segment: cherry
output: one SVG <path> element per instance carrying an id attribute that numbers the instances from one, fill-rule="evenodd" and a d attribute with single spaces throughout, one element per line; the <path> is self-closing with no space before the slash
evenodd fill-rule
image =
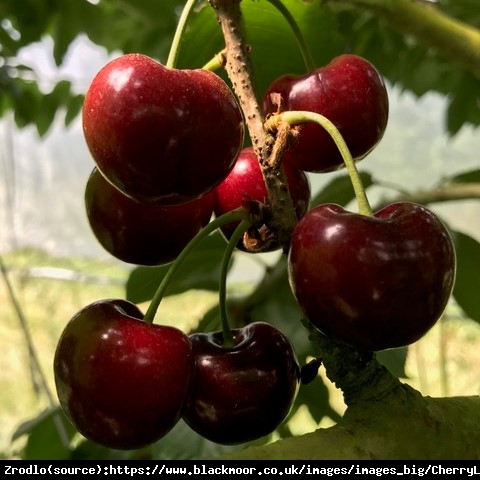
<path id="1" fill-rule="evenodd" d="M 383 136 L 387 124 L 389 107 L 388 94 L 382 77 L 372 64 L 362 57 L 350 54 L 343 54 L 333 59 L 329 64 L 303 75 L 284 75 L 273 81 L 264 94 L 263 107 L 265 114 L 277 113 L 280 98 L 280 111 L 311 111 L 327 117 L 339 130 L 349 148 L 353 158 L 357 161 L 363 158 L 376 146 Z M 291 163 L 301 170 L 317 173 L 332 171 L 345 166 L 342 158 L 334 142 L 326 131 L 320 126 L 309 122 L 299 127 L 299 134 L 289 147 L 285 154 L 285 163 Z"/>
<path id="2" fill-rule="evenodd" d="M 355 214 L 335 204 L 321 204 L 307 212 L 298 223 L 293 233 L 288 258 L 288 270 L 290 285 L 299 305 L 310 322 L 327 336 L 359 348 L 373 351 L 405 346 L 417 341 L 437 322 L 448 302 L 454 282 L 456 262 L 454 249 L 450 235 L 441 221 L 428 209 L 417 204 L 406 202 L 397 202 L 389 205 L 371 216 Z"/>
<path id="3" fill-rule="evenodd" d="M 152 202 L 140 202 L 126 196 L 106 180 L 96 167 L 94 168 L 87 182 L 85 193 L 86 211 L 90 226 L 96 238 L 106 251 L 124 262 L 149 266 L 169 263 L 174 260 L 186 245 L 211 219 L 213 212 L 213 192 L 208 193 L 204 196 L 180 205 L 167 206 Z"/>
<path id="4" fill-rule="evenodd" d="M 190 392 L 183 414 L 183 419 L 195 431 L 211 441 L 222 444 L 237 444 L 254 440 L 271 433 L 284 421 L 292 406 L 299 388 L 299 366 L 293 347 L 287 338 L 277 329 L 271 325 L 263 322 L 255 322 L 244 327 L 232 330 L 235 346 L 228 348 L 223 345 L 223 334 L 219 331 L 211 333 L 195 333 L 190 336 L 195 363 Z"/>
<path id="5" fill-rule="evenodd" d="M 187 393 L 193 365 L 193 357 L 188 336 L 176 328 L 144 322 L 142 313 L 133 303 L 119 299 L 107 299 L 90 304 L 78 312 L 65 327 L 57 346 L 54 358 L 54 376 L 58 397 L 63 411 L 79 432 L 87 438 L 104 446 L 116 449 L 133 449 L 143 447 L 161 438 L 169 432 L 179 420 Z"/>
<path id="6" fill-rule="evenodd" d="M 251 200 L 263 203 L 268 203 L 268 194 L 258 160 L 252 147 L 245 147 L 240 153 L 234 167 L 227 177 L 214 189 L 214 212 L 217 217 L 244 205 L 245 200 Z M 285 174 L 290 194 L 292 198 L 298 219 L 307 211 L 311 195 L 309 180 L 303 171 L 297 169 L 291 165 L 285 165 Z M 221 231 L 226 239 L 230 239 L 239 222 L 232 222 L 221 227 Z M 280 248 L 279 242 L 269 241 L 262 251 L 272 251 Z M 241 250 L 250 251 L 241 240 L 236 247 Z"/>
<path id="7" fill-rule="evenodd" d="M 210 191 L 226 177 L 232 168 L 243 144 L 244 126 L 242 114 L 236 98 L 228 86 L 218 75 L 204 69 L 186 70 L 168 68 L 150 57 L 139 54 L 126 54 L 107 63 L 95 76 L 86 94 L 83 109 L 83 130 L 87 145 L 99 169 L 111 183 L 129 196 L 145 201 L 161 201 L 165 204 L 177 204 L 200 197 Z"/>

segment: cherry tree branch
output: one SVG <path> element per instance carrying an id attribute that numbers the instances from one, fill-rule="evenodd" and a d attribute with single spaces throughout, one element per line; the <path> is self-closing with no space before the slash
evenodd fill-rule
<path id="1" fill-rule="evenodd" d="M 240 5 L 242 0 L 209 0 L 210 4 L 214 9 L 225 40 L 225 68 L 242 109 L 253 147 L 261 166 L 270 202 L 272 218 L 268 225 L 275 233 L 285 252 L 287 251 L 291 234 L 297 222 L 297 218 L 292 200 L 290 196 L 282 166 L 283 153 L 287 145 L 290 134 L 294 135 L 294 130 L 289 128 L 270 133 L 264 129 L 264 120 L 255 91 L 249 56 L 249 51 L 244 32 L 243 23 Z"/>
<path id="2" fill-rule="evenodd" d="M 378 362 L 374 352 L 362 351 L 348 345 L 334 341 L 320 332 L 304 318 L 303 323 L 309 334 L 309 338 L 313 343 L 322 356 L 322 361 L 329 379 L 342 391 L 345 404 L 349 407 L 359 403 L 376 401 L 388 395 L 400 385 L 399 379 L 393 375 L 382 365 Z"/>
<path id="3" fill-rule="evenodd" d="M 463 200 L 480 199 L 480 183 L 476 182 L 470 182 L 468 183 L 450 183 L 426 190 L 421 190 L 416 192 L 405 194 L 401 194 L 394 198 L 393 201 L 409 201 L 425 205 L 435 203 L 451 201 Z M 391 197 L 388 200 L 379 202 L 375 207 L 375 211 L 392 202 Z"/>
<path id="4" fill-rule="evenodd" d="M 480 396 L 442 398 L 422 397 L 418 392 L 399 382 L 396 388 L 386 396 L 376 401 L 361 402 L 347 409 L 343 418 L 338 424 L 328 428 L 320 428 L 310 433 L 282 439 L 270 444 L 250 447 L 218 456 L 216 460 L 355 460 L 370 460 L 374 459 L 391 460 L 470 460 L 479 458 L 478 445 L 480 441 L 480 430 L 478 426 L 480 419 Z M 327 468 L 318 465 L 318 474 L 327 475 Z"/>

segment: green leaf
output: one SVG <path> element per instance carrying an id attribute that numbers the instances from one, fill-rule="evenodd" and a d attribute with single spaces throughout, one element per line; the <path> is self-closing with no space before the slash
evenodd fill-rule
<path id="1" fill-rule="evenodd" d="M 355 195 L 350 178 L 347 173 L 334 179 L 321 190 L 311 201 L 311 207 L 325 203 L 335 203 L 344 206 L 354 199 Z M 366 189 L 374 183 L 370 173 L 363 172 L 359 174 L 364 187 Z"/>
<path id="2" fill-rule="evenodd" d="M 480 88 L 480 80 L 472 75 L 466 74 L 462 76 L 458 86 L 455 91 L 451 92 L 449 97 L 450 101 L 447 112 L 447 128 L 451 134 L 455 134 L 461 129 L 464 124 L 469 123 L 476 125 L 480 125 L 480 109 L 478 105 L 478 92 Z"/>
<path id="3" fill-rule="evenodd" d="M 304 405 L 307 407 L 310 414 L 316 423 L 319 423 L 324 417 L 328 417 L 337 423 L 341 418 L 341 415 L 332 408 L 329 401 L 329 392 L 321 377 L 317 376 L 314 381 L 306 385 L 301 385 L 296 401 L 297 406 Z"/>
<path id="4" fill-rule="evenodd" d="M 83 105 L 84 99 L 84 95 L 76 95 L 71 97 L 68 101 L 66 106 L 67 108 L 64 121 L 65 126 L 69 126 L 75 119 L 81 111 Z"/>
<path id="5" fill-rule="evenodd" d="M 88 2 L 71 2 L 59 2 L 55 25 L 53 31 L 54 44 L 53 47 L 53 54 L 56 65 L 58 66 L 62 64 L 66 53 L 71 43 L 76 37 L 79 31 L 80 12 L 78 6 L 83 4 L 90 5 Z"/>
<path id="6" fill-rule="evenodd" d="M 13 99 L 14 117 L 16 124 L 20 129 L 34 122 L 38 113 L 42 96 L 36 84 L 30 83 L 20 80 L 15 83 L 13 90 Z"/>
<path id="7" fill-rule="evenodd" d="M 377 360 L 383 365 L 395 376 L 401 378 L 407 378 L 407 375 L 405 369 L 408 351 L 408 347 L 403 347 L 399 348 L 393 349 L 388 350 L 380 351 L 376 353 Z"/>
<path id="8" fill-rule="evenodd" d="M 55 407 L 46 410 L 42 412 L 36 417 L 21 424 L 13 434 L 12 441 L 24 435 L 28 436 L 27 442 L 23 451 L 22 460 L 57 460 L 68 459 L 70 452 L 69 444 L 76 432 L 72 424 L 68 421 L 59 407 Z M 66 439 L 61 439 L 64 434 Z"/>
<path id="9" fill-rule="evenodd" d="M 480 28 L 480 11 L 478 7 L 478 0 L 443 0 L 441 3 L 442 9 L 447 13 L 465 22 Z"/>
<path id="10" fill-rule="evenodd" d="M 278 10 L 267 1 L 259 2 L 242 2 L 241 7 L 246 31 L 247 43 L 252 46 L 251 60 L 256 86 L 260 97 L 274 79 L 285 73 L 304 74 L 307 70 L 292 30 L 288 23 Z M 321 2 L 316 0 L 307 3 L 294 0 L 283 0 L 284 4 L 289 10 L 300 28 L 317 66 L 325 64 L 336 54 L 341 52 L 344 46 L 336 28 L 336 19 L 331 10 L 320 6 Z M 224 48 L 223 36 L 212 8 L 206 7 L 193 17 L 182 43 L 178 66 L 185 68 L 200 67 Z"/>
<path id="11" fill-rule="evenodd" d="M 69 460 L 96 460 L 100 459 L 105 460 L 121 460 L 150 459 L 149 447 L 143 450 L 122 450 L 110 449 L 88 440 L 81 440 L 70 454 Z"/>
<path id="12" fill-rule="evenodd" d="M 19 43 L 14 39 L 12 37 L 7 31 L 6 32 L 4 28 L 0 23 L 0 41 L 2 57 L 16 56 L 15 55 L 20 47 Z M 5 65 L 2 61 L 2 65 L 0 68 L 5 68 Z"/>
<path id="13" fill-rule="evenodd" d="M 148 0 L 105 0 L 94 6 L 96 12 L 88 17 L 85 15 L 82 28 L 92 41 L 105 47 L 109 51 L 128 53 L 128 52 L 143 53 L 151 56 L 161 61 L 165 61 L 168 55 L 180 12 L 185 0 L 152 1 Z"/>
<path id="14" fill-rule="evenodd" d="M 20 2 L 17 0 L 2 0 L 0 3 L 0 18 L 9 20 L 15 30 L 21 33 L 18 42 L 19 46 L 24 46 L 36 41 L 39 41 L 44 34 L 48 32 L 48 28 L 52 18 L 55 14 L 55 2 L 48 1 L 28 0 L 23 0 Z"/>
<path id="15" fill-rule="evenodd" d="M 221 263 L 226 245 L 225 239 L 217 232 L 202 241 L 189 255 L 179 268 L 167 290 L 166 295 L 175 295 L 193 289 L 217 291 L 219 286 Z M 138 267 L 131 272 L 126 285 L 126 298 L 135 303 L 139 303 L 151 300 L 171 265 L 172 264 L 155 267 Z"/>
<path id="16" fill-rule="evenodd" d="M 480 324 L 480 303 L 479 299 L 480 269 L 480 242 L 465 233 L 456 231 L 452 233 L 455 246 L 457 259 L 457 269 L 453 295 L 456 301 L 468 317 Z"/>
<path id="17" fill-rule="evenodd" d="M 216 331 L 221 329 L 221 321 L 219 308 L 219 304 L 216 304 L 207 311 L 199 322 L 197 327 L 193 330 L 200 332 L 209 332 Z"/>
<path id="18" fill-rule="evenodd" d="M 150 447 L 152 454 L 153 460 L 185 460 L 206 457 L 210 458 L 226 452 L 234 451 L 245 446 L 224 446 L 210 441 L 204 438 L 195 432 L 181 419 L 174 428 L 163 438 Z"/>
<path id="19" fill-rule="evenodd" d="M 214 55 L 222 50 L 224 46 L 224 42 L 221 30 L 216 20 L 215 14 L 213 9 L 208 6 L 199 11 L 196 15 L 191 15 L 187 30 L 182 38 L 177 64 L 177 68 L 200 68 L 211 59 Z"/>
<path id="20" fill-rule="evenodd" d="M 35 122 L 39 136 L 41 137 L 45 136 L 53 122 L 58 108 L 57 100 L 55 96 L 54 92 L 51 93 L 40 98 L 40 104 L 38 109 L 38 113 L 35 118 Z"/>
<path id="21" fill-rule="evenodd" d="M 480 182 L 480 170 L 473 170 L 471 171 L 463 172 L 454 176 L 449 179 L 453 182 L 458 183 L 475 183 Z"/>
<path id="22" fill-rule="evenodd" d="M 293 295 L 288 278 L 286 257 L 282 256 L 276 265 L 267 272 L 263 281 L 256 286 L 252 294 L 244 300 L 244 322 L 265 321 L 275 326 L 286 335 L 294 346 L 298 358 L 304 358 L 314 355 L 313 346 L 308 337 L 307 331 L 303 326 L 301 320 L 303 315 Z M 241 324 L 241 318 L 236 321 Z"/>
<path id="23" fill-rule="evenodd" d="M 40 104 L 36 118 L 35 116 L 35 121 L 39 135 L 42 137 L 47 133 L 55 118 L 57 111 L 69 103 L 72 97 L 70 82 L 64 80 L 57 83 L 53 91 L 40 98 Z"/>

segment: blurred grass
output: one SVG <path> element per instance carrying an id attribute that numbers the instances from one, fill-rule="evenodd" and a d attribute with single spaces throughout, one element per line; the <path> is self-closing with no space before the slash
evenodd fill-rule
<path id="1" fill-rule="evenodd" d="M 57 341 L 65 325 L 74 314 L 91 302 L 108 297 L 125 298 L 124 283 L 128 276 L 130 269 L 122 264 L 81 258 L 52 258 L 38 250 L 20 250 L 4 256 L 3 260 L 8 269 L 8 275 L 27 322 L 47 383 L 55 401 L 56 397 L 53 379 L 52 361 Z M 468 319 L 462 319 L 457 308 L 452 304 L 442 320 L 422 339 L 410 347 L 406 366 L 407 382 L 426 395 L 437 396 L 480 395 L 480 325 Z M 11 442 L 11 436 L 20 423 L 35 416 L 49 405 L 49 400 L 38 387 L 38 378 L 33 377 L 25 337 L 4 281 L 0 277 L 0 341 L 2 346 L 0 360 L 0 456 L 8 458 L 15 447 Z M 164 298 L 157 314 L 156 322 L 173 325 L 185 330 L 196 324 L 202 316 L 217 300 L 216 294 L 211 292 L 192 291 L 185 294 Z M 331 405 L 340 414 L 344 409 L 341 393 L 327 380 L 321 368 L 321 374 L 331 394 Z M 297 423 L 296 433 L 303 433 L 316 427 L 308 421 L 308 414 Z"/>
<path id="2" fill-rule="evenodd" d="M 121 264 L 78 258 L 52 258 L 38 250 L 20 250 L 4 256 L 3 262 L 7 268 L 9 279 L 26 320 L 42 370 L 54 399 L 56 399 L 53 377 L 53 358 L 57 342 L 64 327 L 73 315 L 91 302 L 106 298 L 125 298 L 124 284 L 130 270 Z M 4 279 L 0 277 L 0 310 L 1 314 L 0 331 L 1 352 L 0 361 L 0 454 L 8 456 L 11 450 L 11 436 L 20 423 L 35 416 L 49 405 L 49 398 L 41 391 L 38 380 L 32 372 L 26 340 L 16 311 L 7 290 Z M 179 296 L 165 298 L 158 311 L 156 321 L 186 329 L 192 324 L 196 324 L 203 314 L 216 300 L 216 296 L 207 292 L 190 292 Z M 145 312 L 147 306 L 141 306 Z"/>

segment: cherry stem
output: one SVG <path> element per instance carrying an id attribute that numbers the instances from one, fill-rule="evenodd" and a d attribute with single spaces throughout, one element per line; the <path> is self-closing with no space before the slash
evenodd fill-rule
<path id="1" fill-rule="evenodd" d="M 206 63 L 202 66 L 202 69 L 211 71 L 213 72 L 225 66 L 225 50 L 222 50 L 222 51 L 216 54 Z"/>
<path id="2" fill-rule="evenodd" d="M 180 45 L 182 37 L 186 29 L 189 17 L 197 1 L 198 0 L 187 0 L 185 4 L 178 22 L 174 36 L 172 42 L 170 49 L 169 55 L 165 66 L 169 68 L 175 68 L 179 53 L 180 49 Z"/>
<path id="3" fill-rule="evenodd" d="M 226 303 L 226 290 L 227 277 L 231 258 L 236 247 L 243 235 L 251 225 L 250 220 L 242 220 L 238 226 L 237 226 L 227 244 L 222 261 L 219 288 L 219 305 L 223 334 L 223 346 L 227 348 L 236 346 L 235 344 L 228 320 L 228 315 Z"/>
<path id="4" fill-rule="evenodd" d="M 315 70 L 315 63 L 310 51 L 306 43 L 303 35 L 294 18 L 291 13 L 285 5 L 279 0 L 268 0 L 270 4 L 276 8 L 280 12 L 287 22 L 292 30 L 296 39 L 301 53 L 306 67 L 309 72 Z"/>
<path id="5" fill-rule="evenodd" d="M 329 119 L 322 115 L 317 113 L 306 111 L 288 111 L 273 115 L 264 123 L 267 130 L 276 130 L 281 121 L 285 122 L 291 125 L 309 122 L 313 122 L 323 127 L 332 138 L 340 152 L 347 170 L 353 187 L 359 210 L 359 213 L 368 216 L 373 216 L 373 212 L 369 202 L 360 176 L 354 160 L 346 143 L 338 129 Z"/>
<path id="6" fill-rule="evenodd" d="M 148 323 L 153 323 L 156 313 L 167 288 L 176 273 L 185 259 L 193 250 L 201 240 L 205 238 L 219 228 L 225 224 L 238 221 L 247 220 L 249 215 L 245 209 L 241 208 L 226 213 L 213 220 L 198 232 L 196 236 L 192 238 L 169 267 L 159 286 L 152 299 L 147 311 L 144 316 L 144 321 Z"/>

